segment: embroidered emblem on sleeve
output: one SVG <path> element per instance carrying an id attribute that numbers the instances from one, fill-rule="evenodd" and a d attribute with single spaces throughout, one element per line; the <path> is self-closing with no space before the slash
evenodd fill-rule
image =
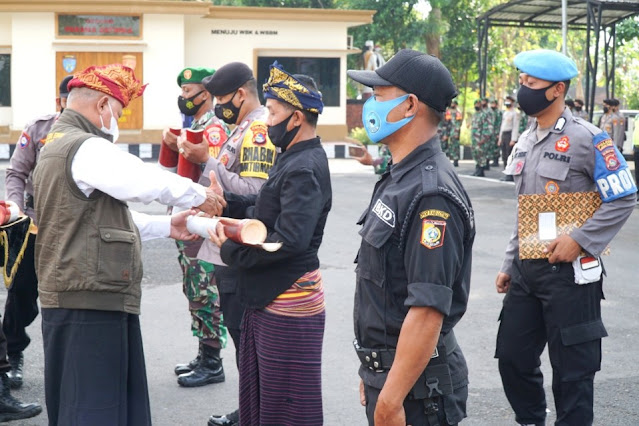
<path id="1" fill-rule="evenodd" d="M 425 247 L 429 249 L 434 249 L 443 246 L 446 226 L 446 222 L 437 220 L 423 219 L 422 226 L 421 240 L 420 243 Z"/>
<path id="2" fill-rule="evenodd" d="M 25 132 L 23 131 L 19 140 L 19 145 L 21 149 L 25 148 L 29 143 L 31 139 L 29 135 Z"/>
<path id="3" fill-rule="evenodd" d="M 595 149 L 595 162 L 594 179 L 603 202 L 609 202 L 637 192 L 637 188 L 632 175 L 624 158 L 620 154 L 610 137 L 605 131 L 593 137 L 593 142 Z"/>

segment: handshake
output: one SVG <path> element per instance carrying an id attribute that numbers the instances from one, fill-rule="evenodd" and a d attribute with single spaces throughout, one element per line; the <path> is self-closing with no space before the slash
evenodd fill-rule
<path id="1" fill-rule="evenodd" d="M 177 240 L 186 241 L 192 241 L 201 237 L 199 235 L 191 233 L 187 228 L 187 218 L 196 214 L 198 210 L 212 217 L 221 216 L 223 211 L 227 204 L 224 198 L 222 188 L 216 178 L 215 173 L 211 171 L 209 176 L 211 183 L 209 187 L 205 188 L 206 193 L 206 197 L 205 201 L 194 209 L 185 210 L 175 214 L 171 218 L 171 226 L 170 237 Z"/>

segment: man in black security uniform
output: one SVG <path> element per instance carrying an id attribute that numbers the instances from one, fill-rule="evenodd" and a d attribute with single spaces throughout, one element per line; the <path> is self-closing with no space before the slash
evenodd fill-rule
<path id="1" fill-rule="evenodd" d="M 441 150 L 436 129 L 442 115 L 457 94 L 450 73 L 436 57 L 411 50 L 401 50 L 387 63 L 375 71 L 347 71 L 353 80 L 374 88 L 374 95 L 363 107 L 363 122 L 371 141 L 384 143 L 391 151 L 393 164 L 376 185 L 370 205 L 360 220 L 362 241 L 357 260 L 357 280 L 354 314 L 356 342 L 355 349 L 362 364 L 359 371 L 361 379 L 360 394 L 370 425 L 440 425 L 456 424 L 466 417 L 467 381 L 467 365 L 452 330 L 466 310 L 470 285 L 471 251 L 475 235 L 474 216 L 470 201 L 451 164 Z"/>

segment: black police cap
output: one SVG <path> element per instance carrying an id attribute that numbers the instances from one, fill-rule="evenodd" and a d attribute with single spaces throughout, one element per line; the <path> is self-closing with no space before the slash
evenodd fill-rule
<path id="1" fill-rule="evenodd" d="M 206 90 L 214 96 L 223 96 L 237 90 L 248 81 L 254 78 L 252 70 L 245 64 L 240 62 L 232 62 L 221 67 L 211 76 L 204 78 L 202 82 Z"/>
<path id="2" fill-rule="evenodd" d="M 69 82 L 73 79 L 72 75 L 65 77 L 61 82 L 59 86 L 59 91 L 60 97 L 67 98 L 69 93 L 68 87 L 67 87 Z"/>
<path id="3" fill-rule="evenodd" d="M 350 70 L 347 73 L 349 77 L 358 82 L 367 86 L 395 86 L 408 93 L 412 93 L 421 101 L 438 111 L 444 112 L 450 104 L 451 100 L 457 96 L 457 92 L 449 71 L 438 58 L 421 52 L 409 49 L 403 49 L 398 52 L 384 65 L 374 71 Z"/>

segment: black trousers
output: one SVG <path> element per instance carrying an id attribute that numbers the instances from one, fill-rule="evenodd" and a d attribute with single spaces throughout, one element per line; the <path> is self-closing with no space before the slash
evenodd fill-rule
<path id="1" fill-rule="evenodd" d="M 0 374 L 9 372 L 12 368 L 8 362 L 7 355 L 7 340 L 5 335 L 2 329 L 2 325 L 0 320 Z"/>
<path id="2" fill-rule="evenodd" d="M 5 314 L 2 329 L 6 337 L 7 351 L 10 354 L 15 354 L 24 351 L 29 344 L 31 340 L 26 332 L 26 328 L 32 323 L 37 316 L 39 311 L 37 302 L 38 294 L 38 284 L 34 262 L 35 235 L 31 234 L 22 260 L 14 278 L 12 285 L 8 291 L 5 306 Z"/>
<path id="3" fill-rule="evenodd" d="M 429 423 L 425 410 L 425 400 L 406 399 L 403 404 L 405 412 L 407 425 L 434 426 Z M 369 426 L 375 426 L 374 419 L 374 414 L 376 406 L 381 390 L 365 385 L 366 406 L 365 408 Z M 446 422 L 445 410 L 441 398 L 435 398 L 438 408 L 437 417 L 441 426 L 446 426 L 450 424 Z"/>
<path id="4" fill-rule="evenodd" d="M 556 425 L 586 426 L 593 424 L 593 385 L 595 373 L 600 370 L 601 358 L 601 338 L 607 335 L 601 319 L 602 281 L 583 285 L 575 285 L 572 264 L 566 263 L 552 265 L 546 260 L 515 260 L 510 288 L 504 299 L 497 339 L 496 355 L 505 393 L 515 413 L 517 422 L 527 424 L 544 424 L 546 416 L 546 406 L 540 357 L 547 342 L 553 374 L 552 386 L 557 414 Z"/>
<path id="5" fill-rule="evenodd" d="M 500 148 L 501 152 L 501 156 L 504 166 L 507 164 L 507 160 L 511 153 L 513 148 L 510 144 L 512 137 L 512 131 L 504 131 L 501 135 L 501 144 Z"/>
<path id="6" fill-rule="evenodd" d="M 226 266 L 215 265 L 215 276 L 220 294 L 220 306 L 223 316 L 223 322 L 232 338 L 236 349 L 235 357 L 236 363 L 239 369 L 239 354 L 241 334 L 241 324 L 244 312 L 244 308 L 236 291 L 237 287 L 237 271 L 233 268 Z"/>
<path id="7" fill-rule="evenodd" d="M 42 325 L 45 361 L 45 398 L 50 426 L 139 426 L 152 425 L 139 316 L 122 312 L 42 308 Z"/>

